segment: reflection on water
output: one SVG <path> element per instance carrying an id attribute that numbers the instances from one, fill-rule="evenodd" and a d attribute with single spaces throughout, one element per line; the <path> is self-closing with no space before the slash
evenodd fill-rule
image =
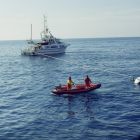
<path id="1" fill-rule="evenodd" d="M 67 96 L 68 102 L 68 108 L 67 115 L 68 113 L 68 118 L 74 117 L 75 116 L 75 112 L 72 110 L 72 106 L 73 98 L 72 96 Z"/>
<path id="2" fill-rule="evenodd" d="M 67 118 L 71 118 L 81 115 L 79 116 L 83 115 L 83 117 L 85 117 L 89 119 L 94 119 L 95 115 L 94 106 L 94 104 L 98 102 L 98 98 L 99 99 L 97 94 L 93 93 L 82 93 L 84 94 L 74 95 L 68 95 L 66 96 L 65 94 L 64 98 L 67 99 Z M 77 102 L 79 102 L 79 104 L 77 107 Z"/>

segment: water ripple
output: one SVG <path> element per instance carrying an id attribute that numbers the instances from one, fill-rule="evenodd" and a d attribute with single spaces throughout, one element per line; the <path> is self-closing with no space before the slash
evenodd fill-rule
<path id="1" fill-rule="evenodd" d="M 133 85 L 133 84 L 129 76 L 139 76 L 139 63 L 140 57 L 139 53 L 140 43 L 140 38 L 114 38 L 110 39 L 81 39 L 67 40 L 71 45 L 67 50 L 66 54 L 58 57 L 67 61 L 61 61 L 50 58 L 36 57 L 24 57 L 19 55 L 21 48 L 25 45 L 25 41 L 4 42 L 0 42 L 0 48 L 4 51 L 0 53 L 0 122 L 0 139 L 3 140 L 32 140 L 30 139 L 39 140 L 44 140 L 49 139 L 54 140 L 58 139 L 77 140 L 85 139 L 90 140 L 94 139 L 99 140 L 117 139 L 118 140 L 138 140 L 140 137 L 140 94 L 140 86 Z M 93 82 L 101 82 L 102 86 L 100 89 L 86 94 L 58 96 L 52 95 L 51 92 L 54 86 L 60 83 L 66 83 L 67 77 L 71 75 L 75 83 L 82 82 L 87 74 L 92 78 Z"/>

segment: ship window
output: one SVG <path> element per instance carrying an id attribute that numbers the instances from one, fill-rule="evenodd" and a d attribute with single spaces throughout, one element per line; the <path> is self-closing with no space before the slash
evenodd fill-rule
<path id="1" fill-rule="evenodd" d="M 55 45 L 51 46 L 51 48 L 58 48 L 56 47 L 58 46 Z"/>

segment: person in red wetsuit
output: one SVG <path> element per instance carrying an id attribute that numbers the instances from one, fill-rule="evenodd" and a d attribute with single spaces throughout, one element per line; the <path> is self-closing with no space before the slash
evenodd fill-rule
<path id="1" fill-rule="evenodd" d="M 92 82 L 90 78 L 89 79 L 88 74 L 85 79 L 85 83 L 86 87 L 90 87 L 90 85 Z"/>

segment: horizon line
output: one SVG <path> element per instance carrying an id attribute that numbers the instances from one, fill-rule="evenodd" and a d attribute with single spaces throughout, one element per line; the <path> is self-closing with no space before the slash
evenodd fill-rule
<path id="1" fill-rule="evenodd" d="M 72 37 L 68 38 L 70 37 L 62 38 L 57 37 L 59 38 L 57 39 L 63 39 L 61 40 L 65 39 L 63 40 L 68 39 L 101 39 L 114 38 L 140 38 L 140 36 L 111 36 L 113 37 L 107 36 L 109 37 Z M 0 38 L 0 41 L 26 41 L 30 39 L 5 39 L 1 40 Z M 31 40 L 41 40 L 37 38 L 33 39 Z"/>

